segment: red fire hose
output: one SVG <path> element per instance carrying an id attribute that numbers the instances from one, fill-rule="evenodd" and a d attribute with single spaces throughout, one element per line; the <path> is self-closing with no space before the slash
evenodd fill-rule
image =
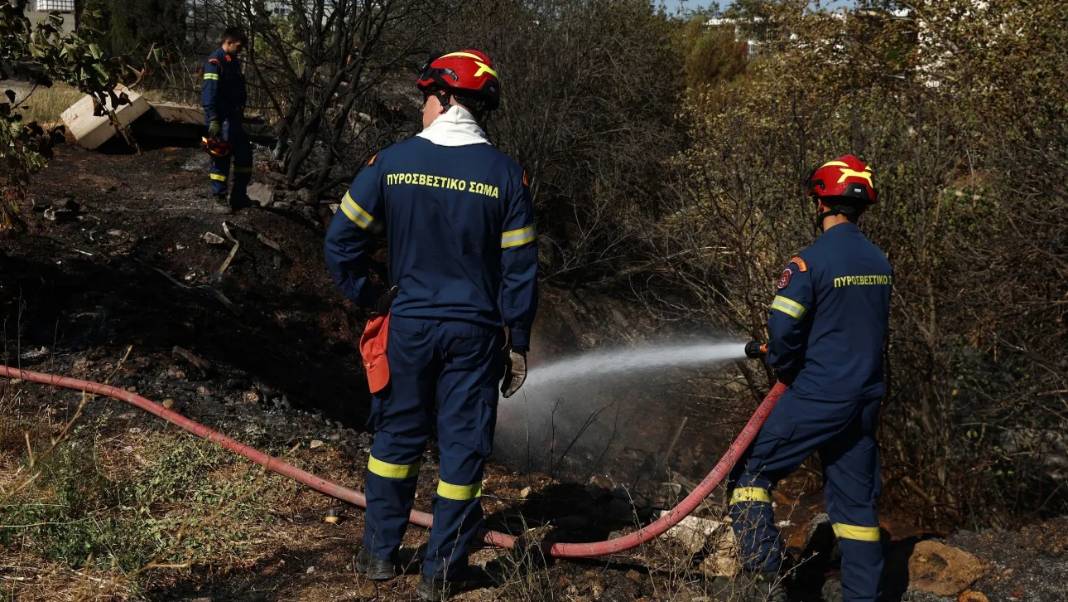
<path id="1" fill-rule="evenodd" d="M 362 492 L 341 486 L 243 444 L 143 397 L 113 386 L 73 378 L 23 370 L 0 365 L 0 376 L 34 382 L 101 395 L 124 401 L 155 415 L 193 434 L 216 443 L 276 473 L 293 479 L 321 493 L 366 508 L 366 499 Z M 784 384 L 776 383 L 723 456 L 697 487 L 675 507 L 655 521 L 629 534 L 605 541 L 585 543 L 554 543 L 548 552 L 555 557 L 594 557 L 626 551 L 651 540 L 668 530 L 695 509 L 722 481 L 754 438 L 785 390 Z M 517 537 L 496 531 L 486 531 L 483 537 L 485 542 L 499 547 L 512 548 Z M 432 516 L 427 513 L 413 510 L 409 519 L 411 523 L 425 527 L 432 527 Z"/>

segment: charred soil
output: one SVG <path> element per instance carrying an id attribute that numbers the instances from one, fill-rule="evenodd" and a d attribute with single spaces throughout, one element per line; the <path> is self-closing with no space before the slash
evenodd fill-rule
<path id="1" fill-rule="evenodd" d="M 25 229 L 0 236 L 0 321 L 6 364 L 114 384 L 164 403 L 197 421 L 334 481 L 361 489 L 370 438 L 365 426 L 368 396 L 355 345 L 365 316 L 338 297 L 324 269 L 321 252 L 323 208 L 316 223 L 306 212 L 255 208 L 229 214 L 207 194 L 206 161 L 197 149 L 174 147 L 94 153 L 63 145 L 19 209 Z M 362 528 L 361 511 L 341 506 L 338 521 L 324 521 L 340 504 L 248 464 L 122 403 L 18 382 L 0 382 L 0 598 L 24 600 L 104 599 L 325 600 L 413 599 L 417 572 L 382 585 L 360 577 L 353 567 Z M 626 556 L 581 562 L 546 562 L 535 545 L 542 538 L 593 541 L 633 527 L 686 491 L 698 468 L 708 468 L 752 402 L 742 395 L 728 415 L 694 420 L 678 448 L 704 451 L 677 454 L 671 465 L 685 474 L 672 476 L 654 461 L 650 478 L 675 484 L 635 510 L 620 483 L 594 476 L 574 482 L 560 474 L 520 474 L 498 463 L 489 466 L 484 501 L 490 527 L 527 534 L 534 543 L 519 554 L 479 549 L 472 559 L 487 569 L 488 583 L 457 596 L 462 600 L 538 600 L 733 599 L 732 583 L 701 569 L 709 550 L 693 552 L 666 538 Z M 949 542 L 971 550 L 995 568 L 974 587 L 986 589 L 991 599 L 1056 600 L 1063 591 L 1040 584 L 1065 575 L 1065 543 L 1036 526 L 1032 533 L 956 533 Z M 579 315 L 607 315 L 622 331 L 634 322 L 550 289 L 539 329 L 548 338 L 577 340 L 574 348 L 588 347 Z M 804 470 L 784 486 L 778 504 L 790 509 L 790 542 L 799 550 L 806 548 L 809 521 L 818 510 L 819 473 Z M 427 451 L 416 506 L 428 510 L 437 471 L 433 452 Z M 901 547 L 926 536 L 902 526 L 889 526 Z M 414 548 L 426 540 L 423 530 L 411 528 L 405 543 Z M 718 498 L 700 511 L 708 519 L 722 518 Z M 691 431 L 721 431 L 723 437 L 691 441 Z M 568 350 L 551 342 L 542 354 Z M 797 599 L 818 599 L 820 594 L 798 592 Z"/>

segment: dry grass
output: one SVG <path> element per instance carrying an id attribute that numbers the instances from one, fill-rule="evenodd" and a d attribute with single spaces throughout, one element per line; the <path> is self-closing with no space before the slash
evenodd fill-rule
<path id="1" fill-rule="evenodd" d="M 63 111 L 84 95 L 78 90 L 65 84 L 58 83 L 50 87 L 39 87 L 29 89 L 25 98 L 21 100 L 19 107 L 25 121 L 36 121 L 41 124 L 58 122 Z"/>

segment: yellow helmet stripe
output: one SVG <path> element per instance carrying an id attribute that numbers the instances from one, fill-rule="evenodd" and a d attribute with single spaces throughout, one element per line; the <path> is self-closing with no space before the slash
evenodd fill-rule
<path id="1" fill-rule="evenodd" d="M 454 52 L 438 57 L 441 58 L 450 58 L 457 57 L 473 59 L 479 67 L 478 71 L 475 73 L 474 77 L 481 77 L 483 74 L 488 73 L 494 77 L 500 79 L 497 71 L 484 62 L 483 58 L 472 53 L 462 52 Z"/>

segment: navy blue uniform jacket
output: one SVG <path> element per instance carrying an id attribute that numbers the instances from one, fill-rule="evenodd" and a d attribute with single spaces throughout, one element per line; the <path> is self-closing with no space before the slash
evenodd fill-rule
<path id="1" fill-rule="evenodd" d="M 247 100 L 246 84 L 242 73 L 240 60 L 219 48 L 209 56 L 204 66 L 204 80 L 202 90 L 202 102 L 207 122 L 241 116 Z"/>
<path id="2" fill-rule="evenodd" d="M 862 400 L 882 397 L 885 392 L 883 373 L 883 353 L 887 334 L 892 277 L 891 266 L 882 251 L 868 240 L 854 223 L 844 223 L 828 229 L 810 246 L 789 262 L 778 283 L 778 292 L 772 303 L 768 326 L 770 336 L 767 361 L 780 380 L 789 384 L 798 397 L 828 401 Z"/>
<path id="3" fill-rule="evenodd" d="M 381 291 L 368 281 L 368 255 L 372 232 L 385 232 L 388 243 L 390 277 L 399 290 L 390 311 L 400 317 L 463 321 L 492 327 L 509 326 L 513 349 L 527 350 L 537 299 L 537 256 L 532 205 L 525 174 L 518 164 L 489 144 L 441 146 L 415 136 L 383 150 L 357 175 L 328 229 L 325 245 L 326 264 L 341 291 L 358 305 L 372 307 Z"/>

